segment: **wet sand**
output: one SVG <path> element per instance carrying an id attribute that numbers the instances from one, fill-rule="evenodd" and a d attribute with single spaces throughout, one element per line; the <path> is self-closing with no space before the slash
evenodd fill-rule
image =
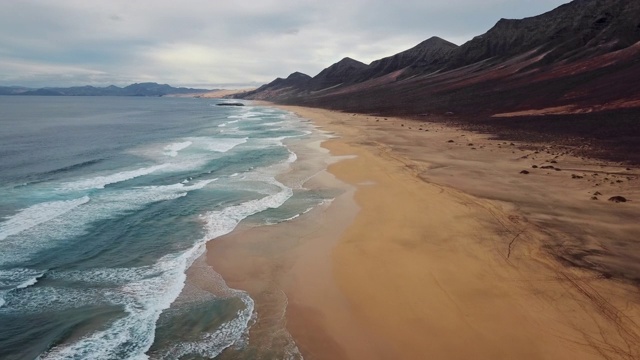
<path id="1" fill-rule="evenodd" d="M 208 261 L 232 287 L 246 290 L 255 299 L 258 320 L 251 330 L 252 337 L 285 326 L 306 359 L 631 359 L 640 357 L 639 292 L 632 282 L 637 267 L 640 202 L 615 204 L 605 200 L 612 193 L 640 200 L 637 170 L 575 158 L 558 149 L 541 149 L 529 144 L 510 144 L 439 125 L 297 107 L 283 107 L 340 136 L 322 144 L 333 155 L 351 156 L 333 164 L 305 185 L 340 188 L 337 199 L 291 221 L 268 227 L 245 227 L 208 244 Z M 532 164 L 559 167 L 563 170 L 531 168 Z M 572 264 L 590 263 L 590 269 L 567 265 Z M 599 200 L 590 200 L 596 190 L 601 192 Z"/>

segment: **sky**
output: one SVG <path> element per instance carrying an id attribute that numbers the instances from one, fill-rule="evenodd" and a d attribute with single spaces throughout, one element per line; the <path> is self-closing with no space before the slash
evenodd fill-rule
<path id="1" fill-rule="evenodd" d="M 257 86 L 298 71 L 314 76 L 324 68 L 347 56 L 365 63 L 403 51 L 432 36 L 438 36 L 459 45 L 487 31 L 501 18 L 521 18 L 541 14 L 569 1 L 563 0 L 245 0 L 224 1 L 217 0 L 1 0 L 0 5 L 0 86 L 18 85 L 31 87 L 92 85 L 97 86 L 116 85 L 121 86 L 146 81 L 201 88 L 233 88 Z"/>

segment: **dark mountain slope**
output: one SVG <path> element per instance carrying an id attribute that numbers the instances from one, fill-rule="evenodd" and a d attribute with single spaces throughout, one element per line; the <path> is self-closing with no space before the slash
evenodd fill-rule
<path id="1" fill-rule="evenodd" d="M 533 17 L 517 20 L 502 19 L 486 33 L 475 38 L 461 46 L 448 66 L 450 68 L 455 68 L 491 58 L 495 61 L 533 50 L 532 56 L 538 54 L 545 54 L 542 63 L 547 64 L 560 60 L 572 60 L 600 54 L 625 48 L 640 40 L 640 1 L 630 0 L 576 0 L 546 13 Z"/>
<path id="2" fill-rule="evenodd" d="M 640 1 L 618 0 L 576 0 L 539 16 L 518 20 L 501 20 L 489 31 L 459 47 L 438 38 L 432 38 L 407 51 L 374 62 L 368 66 L 350 59 L 346 59 L 324 70 L 307 84 L 291 87 L 286 95 L 270 99 L 291 104 L 302 104 L 353 111 L 405 115 L 413 115 L 431 112 L 453 112 L 457 114 L 494 114 L 526 111 L 536 109 L 550 114 L 550 108 L 563 107 L 562 111 L 575 113 L 637 106 L 640 96 Z"/>
<path id="3" fill-rule="evenodd" d="M 431 37 L 412 48 L 399 53 L 395 55 L 372 62 L 367 69 L 363 71 L 355 78 L 356 82 L 364 81 L 376 78 L 400 70 L 409 68 L 409 73 L 413 73 L 434 71 L 439 69 L 446 65 L 451 58 L 458 46 L 452 43 L 437 37 Z"/>
<path id="4" fill-rule="evenodd" d="M 433 37 L 412 48 L 392 56 L 375 61 L 368 65 L 347 57 L 323 70 L 319 74 L 312 78 L 298 72 L 292 74 L 286 79 L 278 78 L 268 84 L 264 85 L 253 91 L 241 94 L 236 96 L 248 99 L 265 99 L 275 101 L 310 95 L 319 91 L 325 92 L 358 83 L 369 82 L 367 85 L 387 83 L 389 79 L 394 82 L 401 75 L 407 76 L 427 71 L 434 71 L 444 67 L 458 46 L 438 37 Z M 389 78 L 373 82 L 368 81 L 392 74 Z"/>
<path id="5" fill-rule="evenodd" d="M 573 62 L 533 69 L 526 69 L 537 62 L 526 53 L 491 66 L 481 62 L 452 70 L 397 80 L 388 78 L 386 82 L 380 81 L 390 76 L 339 88 L 325 93 L 288 98 L 285 102 L 337 109 L 348 111 L 410 116 L 426 113 L 438 113 L 453 112 L 461 116 L 490 115 L 500 113 L 567 106 L 571 112 L 584 112 L 621 107 L 632 107 L 634 103 L 640 101 L 640 44 L 622 50 Z"/>
<path id="6" fill-rule="evenodd" d="M 298 72 L 294 72 L 285 79 L 281 78 L 277 78 L 273 81 L 254 90 L 236 95 L 233 97 L 241 97 L 247 99 L 252 99 L 256 100 L 267 99 L 274 101 L 278 99 L 286 99 L 304 89 L 312 78 L 308 75 Z"/>
<path id="7" fill-rule="evenodd" d="M 366 64 L 350 58 L 346 56 L 345 58 L 323 70 L 309 81 L 308 88 L 309 90 L 316 91 L 328 88 L 345 83 L 355 81 L 358 74 L 368 68 Z"/>

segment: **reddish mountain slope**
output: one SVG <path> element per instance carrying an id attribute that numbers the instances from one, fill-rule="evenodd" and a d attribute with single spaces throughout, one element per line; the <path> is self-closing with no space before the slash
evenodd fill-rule
<path id="1" fill-rule="evenodd" d="M 640 120 L 640 0 L 575 0 L 541 15 L 520 20 L 501 20 L 487 32 L 458 47 L 439 38 L 432 38 L 411 49 L 366 65 L 351 59 L 346 59 L 326 69 L 307 82 L 293 85 L 285 92 L 252 94 L 247 98 L 261 98 L 283 103 L 322 107 L 348 111 L 407 116 L 453 113 L 461 120 L 505 127 L 505 119 L 527 117 L 529 122 L 549 131 L 557 125 L 557 133 L 590 133 L 595 138 L 606 132 L 609 141 L 619 135 L 640 147 L 640 129 L 628 120 L 636 114 Z M 573 128 L 558 120 L 558 115 L 572 120 Z M 602 120 L 609 129 L 593 125 Z M 526 128 L 526 124 L 513 121 L 509 123 Z M 553 126 L 538 126 L 552 120 Z M 554 116 L 539 120 L 540 115 Z M 616 116 L 616 111 L 623 111 L 624 115 Z"/>

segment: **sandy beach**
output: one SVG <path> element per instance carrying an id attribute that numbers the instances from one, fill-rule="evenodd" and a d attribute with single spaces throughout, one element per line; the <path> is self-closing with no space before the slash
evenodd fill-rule
<path id="1" fill-rule="evenodd" d="M 259 335 L 287 329 L 305 359 L 635 359 L 640 357 L 640 296 L 636 283 L 640 276 L 640 252 L 637 243 L 640 209 L 640 171 L 626 166 L 575 157 L 566 149 L 537 144 L 511 143 L 437 124 L 308 108 L 278 106 L 296 113 L 336 136 L 320 145 L 332 155 L 319 157 L 303 150 L 295 166 L 327 168 L 311 178 L 304 187 L 336 188 L 336 199 L 288 222 L 268 227 L 243 227 L 208 244 L 208 263 L 234 288 L 245 290 L 255 299 L 258 317 L 249 337 L 279 339 Z M 617 195 L 636 201 L 617 204 L 606 199 Z"/>

